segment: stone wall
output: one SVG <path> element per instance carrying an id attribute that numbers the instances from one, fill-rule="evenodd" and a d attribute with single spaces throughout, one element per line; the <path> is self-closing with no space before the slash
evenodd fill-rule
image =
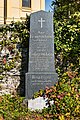
<path id="1" fill-rule="evenodd" d="M 24 96 L 25 90 L 25 74 L 27 71 L 27 66 L 28 62 L 27 64 L 28 54 L 28 48 L 21 43 L 21 36 L 20 39 L 17 32 L 6 31 L 8 32 L 2 33 L 4 32 L 0 32 L 0 96 L 6 94 L 20 94 Z M 24 32 L 24 29 L 23 30 Z M 27 35 L 27 32 L 26 33 Z"/>

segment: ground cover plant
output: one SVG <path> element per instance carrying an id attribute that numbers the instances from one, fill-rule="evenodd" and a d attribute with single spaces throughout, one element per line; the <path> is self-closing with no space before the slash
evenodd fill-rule
<path id="1" fill-rule="evenodd" d="M 56 83 L 56 85 L 46 89 L 45 93 L 48 98 L 49 108 L 46 110 L 51 117 L 52 118 L 55 120 L 59 119 L 62 120 L 79 120 L 80 118 L 80 113 L 79 115 L 80 109 L 80 77 L 77 76 L 77 73 L 73 72 L 69 72 L 69 71 L 65 73 L 64 73 L 58 83 L 57 85 Z M 50 105 L 50 101 L 53 101 L 53 104 Z"/>
<path id="2" fill-rule="evenodd" d="M 27 105 L 22 103 L 24 102 L 22 101 L 26 98 L 18 96 L 4 95 L 5 96 L 1 96 L 0 99 L 0 120 L 36 120 L 34 119 L 39 120 L 43 120 L 44 118 L 41 113 L 37 112 L 38 111 L 32 112 L 27 109 Z"/>
<path id="3" fill-rule="evenodd" d="M 37 93 L 34 95 L 36 95 L 35 97 L 46 95 L 44 96 L 48 98 L 47 105 L 48 103 L 48 108 L 45 108 L 41 111 L 43 112 L 38 111 L 34 111 L 32 112 L 27 109 L 27 105 L 23 103 L 24 97 L 14 96 L 9 95 L 1 96 L 0 99 L 0 116 L 5 120 L 27 120 L 25 119 L 32 120 L 50 120 L 48 119 L 53 120 L 79 120 L 80 118 L 80 86 L 80 77 L 77 72 L 73 72 L 67 71 L 69 72 L 64 73 L 59 81 L 56 85 L 49 88 L 47 86 L 45 90 L 41 90 Z M 52 105 L 51 102 L 51 101 L 53 101 Z"/>

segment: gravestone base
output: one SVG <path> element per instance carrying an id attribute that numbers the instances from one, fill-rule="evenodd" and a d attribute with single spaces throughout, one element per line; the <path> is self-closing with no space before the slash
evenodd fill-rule
<path id="1" fill-rule="evenodd" d="M 26 73 L 26 87 L 25 85 L 26 91 L 25 90 L 26 95 L 26 99 L 31 99 L 33 97 L 34 93 L 39 91 L 41 89 L 46 89 L 44 88 L 52 86 L 57 83 L 58 79 L 58 77 L 57 73 L 53 73 L 52 71 L 52 73 L 46 72 L 37 72 L 39 73 L 29 72 L 31 73 Z"/>

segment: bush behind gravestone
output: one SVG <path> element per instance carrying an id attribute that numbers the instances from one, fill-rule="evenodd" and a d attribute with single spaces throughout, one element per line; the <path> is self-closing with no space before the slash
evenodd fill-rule
<path id="1" fill-rule="evenodd" d="M 54 19 L 54 24 L 55 28 L 54 32 L 55 36 L 54 40 L 55 42 L 55 51 L 56 65 L 56 69 L 58 73 L 58 75 L 60 75 L 65 72 L 69 69 L 71 69 L 73 71 L 78 70 L 78 71 L 80 75 L 80 12 L 76 12 L 75 14 L 72 14 L 68 20 L 66 19 L 61 20 L 63 21 L 56 20 L 56 16 Z"/>

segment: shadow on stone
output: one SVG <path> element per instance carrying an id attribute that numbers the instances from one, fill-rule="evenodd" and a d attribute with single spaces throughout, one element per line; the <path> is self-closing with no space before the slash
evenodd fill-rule
<path id="1" fill-rule="evenodd" d="M 20 38 L 23 42 L 20 44 L 21 54 L 22 57 L 21 62 L 20 77 L 20 84 L 17 90 L 17 93 L 21 96 L 25 96 L 25 73 L 29 72 L 28 71 L 28 60 L 29 56 L 28 58 L 29 54 L 29 35 L 30 25 L 30 21 L 29 17 L 27 18 L 25 19 L 27 19 L 25 24 L 27 31 L 28 29 L 28 34 L 27 32 L 24 38 L 24 35 Z"/>

